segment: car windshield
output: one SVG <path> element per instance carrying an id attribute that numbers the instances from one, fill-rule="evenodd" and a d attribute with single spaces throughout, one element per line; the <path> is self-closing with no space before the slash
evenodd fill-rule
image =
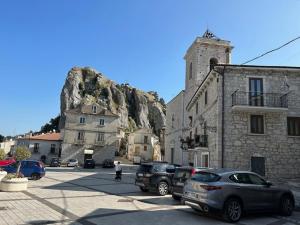
<path id="1" fill-rule="evenodd" d="M 76 162 L 76 160 L 74 159 L 70 159 L 69 162 Z"/>
<path id="2" fill-rule="evenodd" d="M 215 182 L 219 180 L 220 178 L 220 176 L 219 175 L 207 172 L 195 172 L 197 173 L 193 175 L 191 179 L 195 181 L 204 182 Z"/>

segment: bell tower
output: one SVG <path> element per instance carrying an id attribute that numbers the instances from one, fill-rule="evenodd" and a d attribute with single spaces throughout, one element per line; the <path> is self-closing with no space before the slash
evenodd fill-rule
<path id="1" fill-rule="evenodd" d="M 197 37 L 190 47 L 188 49 L 184 57 L 186 64 L 185 88 L 185 92 L 186 102 L 190 102 L 189 101 L 203 80 L 209 72 L 212 66 L 216 64 L 231 64 L 231 50 L 234 48 L 231 46 L 229 41 L 222 40 L 216 36 L 210 31 L 206 30 L 202 37 Z"/>

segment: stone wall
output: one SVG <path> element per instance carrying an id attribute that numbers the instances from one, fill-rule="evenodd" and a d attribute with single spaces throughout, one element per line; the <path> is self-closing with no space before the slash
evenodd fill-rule
<path id="1" fill-rule="evenodd" d="M 265 157 L 265 169 L 266 177 L 271 179 L 278 178 L 289 178 L 300 177 L 300 137 L 292 137 L 287 135 L 287 116 L 296 116 L 300 117 L 300 71 L 277 69 L 264 69 L 230 69 L 225 74 L 225 163 L 225 167 L 247 170 L 251 170 L 251 157 L 256 156 Z M 249 83 L 249 77 L 258 77 L 263 78 L 264 88 L 264 92 L 281 93 L 285 93 L 289 90 L 288 105 L 288 110 L 276 110 L 264 111 L 259 109 L 246 111 L 234 111 L 232 107 L 232 99 L 231 94 L 238 89 L 241 91 L 248 91 Z M 265 130 L 264 134 L 250 134 L 250 115 L 255 115 L 259 114 L 264 116 L 264 126 Z M 289 89 L 284 88 L 285 82 L 289 84 Z"/>

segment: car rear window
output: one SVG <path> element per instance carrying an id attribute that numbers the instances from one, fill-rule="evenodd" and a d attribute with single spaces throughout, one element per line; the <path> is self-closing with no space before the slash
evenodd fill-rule
<path id="1" fill-rule="evenodd" d="M 144 172 L 148 173 L 151 172 L 152 166 L 153 165 L 140 165 L 138 169 L 138 172 Z"/>
<path id="2" fill-rule="evenodd" d="M 174 178 L 184 178 L 189 179 L 191 176 L 191 170 L 186 170 L 176 169 L 174 176 Z"/>
<path id="3" fill-rule="evenodd" d="M 197 173 L 193 175 L 191 179 L 195 181 L 204 182 L 214 182 L 218 181 L 221 177 L 218 175 L 213 173 L 205 172 L 199 171 L 201 172 L 195 172 Z"/>

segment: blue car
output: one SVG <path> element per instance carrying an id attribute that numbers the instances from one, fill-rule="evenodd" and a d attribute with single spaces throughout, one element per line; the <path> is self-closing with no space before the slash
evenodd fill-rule
<path id="1" fill-rule="evenodd" d="M 21 160 L 21 165 L 20 172 L 26 177 L 28 177 L 34 180 L 37 180 L 45 176 L 45 168 L 43 164 L 43 163 L 40 162 L 35 160 L 23 160 L 22 162 Z M 5 166 L 2 167 L 2 169 L 6 171 L 8 173 L 16 173 L 18 165 L 18 163 L 12 163 L 12 164 Z"/>

